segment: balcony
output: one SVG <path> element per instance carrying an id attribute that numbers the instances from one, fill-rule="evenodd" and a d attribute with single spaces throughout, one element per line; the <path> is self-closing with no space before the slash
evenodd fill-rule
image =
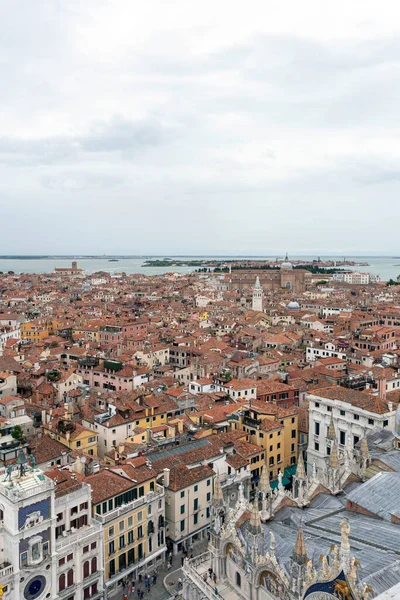
<path id="1" fill-rule="evenodd" d="M 150 503 L 164 496 L 164 487 L 157 485 L 157 490 L 153 492 L 150 492 L 146 495 L 142 497 L 132 501 L 113 510 L 103 515 L 95 514 L 94 518 L 103 525 L 125 514 L 130 512 L 135 509 Z"/>
<path id="2" fill-rule="evenodd" d="M 57 552 L 66 547 L 67 546 L 74 544 L 78 542 L 80 543 L 85 541 L 92 537 L 100 532 L 102 528 L 100 524 L 96 521 L 92 521 L 91 525 L 82 527 L 78 529 L 73 532 L 63 532 L 67 535 L 61 535 L 56 541 L 56 548 Z"/>
<path id="3" fill-rule="evenodd" d="M 250 427 L 257 428 L 261 425 L 262 421 L 261 420 L 248 417 L 244 417 L 243 421 L 243 425 L 249 426 Z"/>
<path id="4" fill-rule="evenodd" d="M 0 581 L 2 582 L 8 577 L 12 576 L 14 572 L 14 569 L 12 565 L 8 563 L 4 563 L 0 565 Z"/>

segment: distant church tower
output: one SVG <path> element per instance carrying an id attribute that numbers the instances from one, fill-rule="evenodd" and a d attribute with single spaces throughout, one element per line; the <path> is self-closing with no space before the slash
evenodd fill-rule
<path id="1" fill-rule="evenodd" d="M 259 278 L 258 276 L 257 276 L 255 284 L 253 288 L 252 305 L 252 310 L 255 311 L 262 312 L 263 310 L 263 290 L 260 283 Z"/>

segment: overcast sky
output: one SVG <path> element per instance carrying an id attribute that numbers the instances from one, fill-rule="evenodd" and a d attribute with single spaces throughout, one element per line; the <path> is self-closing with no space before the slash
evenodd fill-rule
<path id="1" fill-rule="evenodd" d="M 399 253 L 400 183 L 400 7 L 398 1 L 364 1 L 201 0 L 0 0 L 0 254 L 81 253 L 231 254 L 320 253 Z"/>

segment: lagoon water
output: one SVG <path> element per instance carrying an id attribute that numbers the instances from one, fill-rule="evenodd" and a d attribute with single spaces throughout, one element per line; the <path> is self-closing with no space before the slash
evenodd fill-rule
<path id="1" fill-rule="evenodd" d="M 102 271 L 113 273 L 124 272 L 128 274 L 141 273 L 148 275 L 162 274 L 171 271 L 183 274 L 193 271 L 195 267 L 143 267 L 144 262 L 149 258 L 165 258 L 160 256 L 154 257 L 148 256 L 144 257 L 133 257 L 119 258 L 117 262 L 109 262 L 109 257 L 72 257 L 20 258 L 11 257 L 7 258 L 0 258 L 0 272 L 14 271 L 16 273 L 52 273 L 56 267 L 69 267 L 72 260 L 77 260 L 79 267 L 84 269 L 87 274 Z M 364 257 L 360 256 L 354 257 L 349 256 L 345 258 L 359 262 L 366 262 L 369 266 L 345 267 L 349 269 L 369 272 L 380 276 L 382 280 L 395 279 L 400 275 L 400 258 L 376 256 L 372 257 Z M 228 260 L 249 258 L 258 259 L 274 259 L 275 256 L 256 257 L 246 256 L 189 256 L 172 256 L 178 260 L 187 259 L 191 260 L 204 259 Z M 315 259 L 317 256 L 291 256 L 291 260 L 306 260 Z M 343 257 L 336 256 L 325 256 L 321 255 L 321 259 L 338 260 L 343 260 Z"/>

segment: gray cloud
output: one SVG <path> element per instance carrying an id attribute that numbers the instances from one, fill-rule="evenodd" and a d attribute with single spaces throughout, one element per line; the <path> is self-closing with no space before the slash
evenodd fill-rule
<path id="1" fill-rule="evenodd" d="M 256 0 L 245 10 L 226 0 L 204 0 L 200 11 L 180 0 L 172 4 L 156 0 L 137 6 L 129 0 L 121 0 L 118 12 L 110 0 L 29 3 L 24 0 L 6 0 L 0 4 L 0 75 L 2 86 L 0 121 L 0 223 L 7 223 L 0 240 L 1 253 L 30 252 L 34 230 L 35 252 L 104 252 L 103 241 L 107 237 L 108 252 L 151 253 L 274 252 L 286 238 L 285 247 L 300 252 L 304 246 L 333 251 L 336 244 L 342 248 L 365 248 L 365 237 L 372 234 L 382 252 L 395 252 L 396 218 L 384 223 L 381 207 L 384 201 L 387 214 L 398 215 L 399 178 L 398 133 L 400 118 L 400 64 L 399 7 L 393 0 L 380 12 L 363 3 L 361 11 L 340 1 L 326 11 L 310 0 L 283 13 L 275 2 Z M 52 232 L 52 221 L 70 218 L 71 210 L 75 210 L 73 250 L 70 238 Z M 110 206 L 119 231 L 110 231 Z"/>

